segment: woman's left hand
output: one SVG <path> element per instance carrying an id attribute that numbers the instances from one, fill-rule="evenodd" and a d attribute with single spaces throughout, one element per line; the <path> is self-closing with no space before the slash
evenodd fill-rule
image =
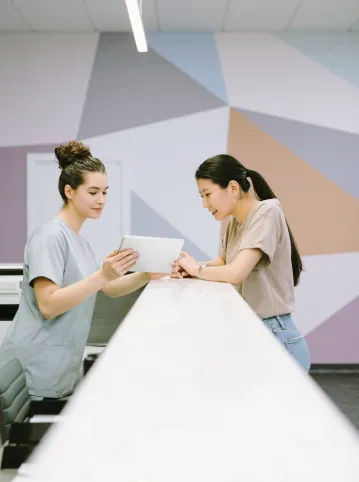
<path id="1" fill-rule="evenodd" d="M 191 276 L 198 276 L 198 273 L 200 264 L 191 256 L 187 253 L 185 252 L 181 252 L 180 256 L 177 260 L 176 263 L 187 273 Z"/>

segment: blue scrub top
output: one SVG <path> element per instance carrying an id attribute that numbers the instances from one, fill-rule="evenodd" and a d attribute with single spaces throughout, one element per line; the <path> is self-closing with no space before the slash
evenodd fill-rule
<path id="1" fill-rule="evenodd" d="M 18 310 L 3 342 L 0 351 L 10 357 L 18 358 L 24 369 L 30 394 L 34 396 L 60 398 L 72 392 L 79 372 L 91 324 L 96 298 L 96 294 L 88 298 L 75 307 L 55 318 L 47 320 L 41 315 L 32 285 L 35 278 L 44 276 L 63 288 L 75 283 L 94 273 L 99 268 L 89 242 L 73 231 L 64 221 L 56 217 L 32 235 L 25 248 L 22 292 Z"/>

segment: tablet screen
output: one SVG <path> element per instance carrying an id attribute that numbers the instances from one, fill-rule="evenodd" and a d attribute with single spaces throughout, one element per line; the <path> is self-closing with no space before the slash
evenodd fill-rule
<path id="1" fill-rule="evenodd" d="M 137 236 L 129 235 L 125 235 L 122 240 L 120 247 L 120 250 L 132 248 L 139 253 L 139 259 L 130 271 L 139 272 L 164 273 L 168 274 L 172 272 L 172 265 L 179 256 L 184 244 L 184 239 Z"/>

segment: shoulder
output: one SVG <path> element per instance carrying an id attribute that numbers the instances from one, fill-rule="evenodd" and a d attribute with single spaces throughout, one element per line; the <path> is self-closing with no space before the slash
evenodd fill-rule
<path id="1" fill-rule="evenodd" d="M 265 216 L 271 218 L 274 222 L 278 222 L 284 215 L 283 210 L 280 203 L 278 199 L 274 198 L 276 199 L 271 199 L 262 201 L 256 213 L 256 216 Z"/>
<path id="2" fill-rule="evenodd" d="M 33 232 L 28 242 L 28 246 L 36 244 L 59 244 L 64 246 L 68 244 L 67 240 L 68 236 L 66 229 L 63 225 L 59 219 L 54 218 L 44 225 Z"/>

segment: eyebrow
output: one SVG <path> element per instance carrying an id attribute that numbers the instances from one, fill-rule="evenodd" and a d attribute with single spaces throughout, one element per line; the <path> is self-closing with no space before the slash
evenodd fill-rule
<path id="1" fill-rule="evenodd" d="M 101 188 L 93 186 L 91 187 L 88 188 L 88 189 L 101 190 Z M 110 187 L 108 185 L 104 190 L 106 190 Z"/>
<path id="2" fill-rule="evenodd" d="M 208 188 L 204 188 L 203 191 L 204 192 L 208 191 Z"/>

